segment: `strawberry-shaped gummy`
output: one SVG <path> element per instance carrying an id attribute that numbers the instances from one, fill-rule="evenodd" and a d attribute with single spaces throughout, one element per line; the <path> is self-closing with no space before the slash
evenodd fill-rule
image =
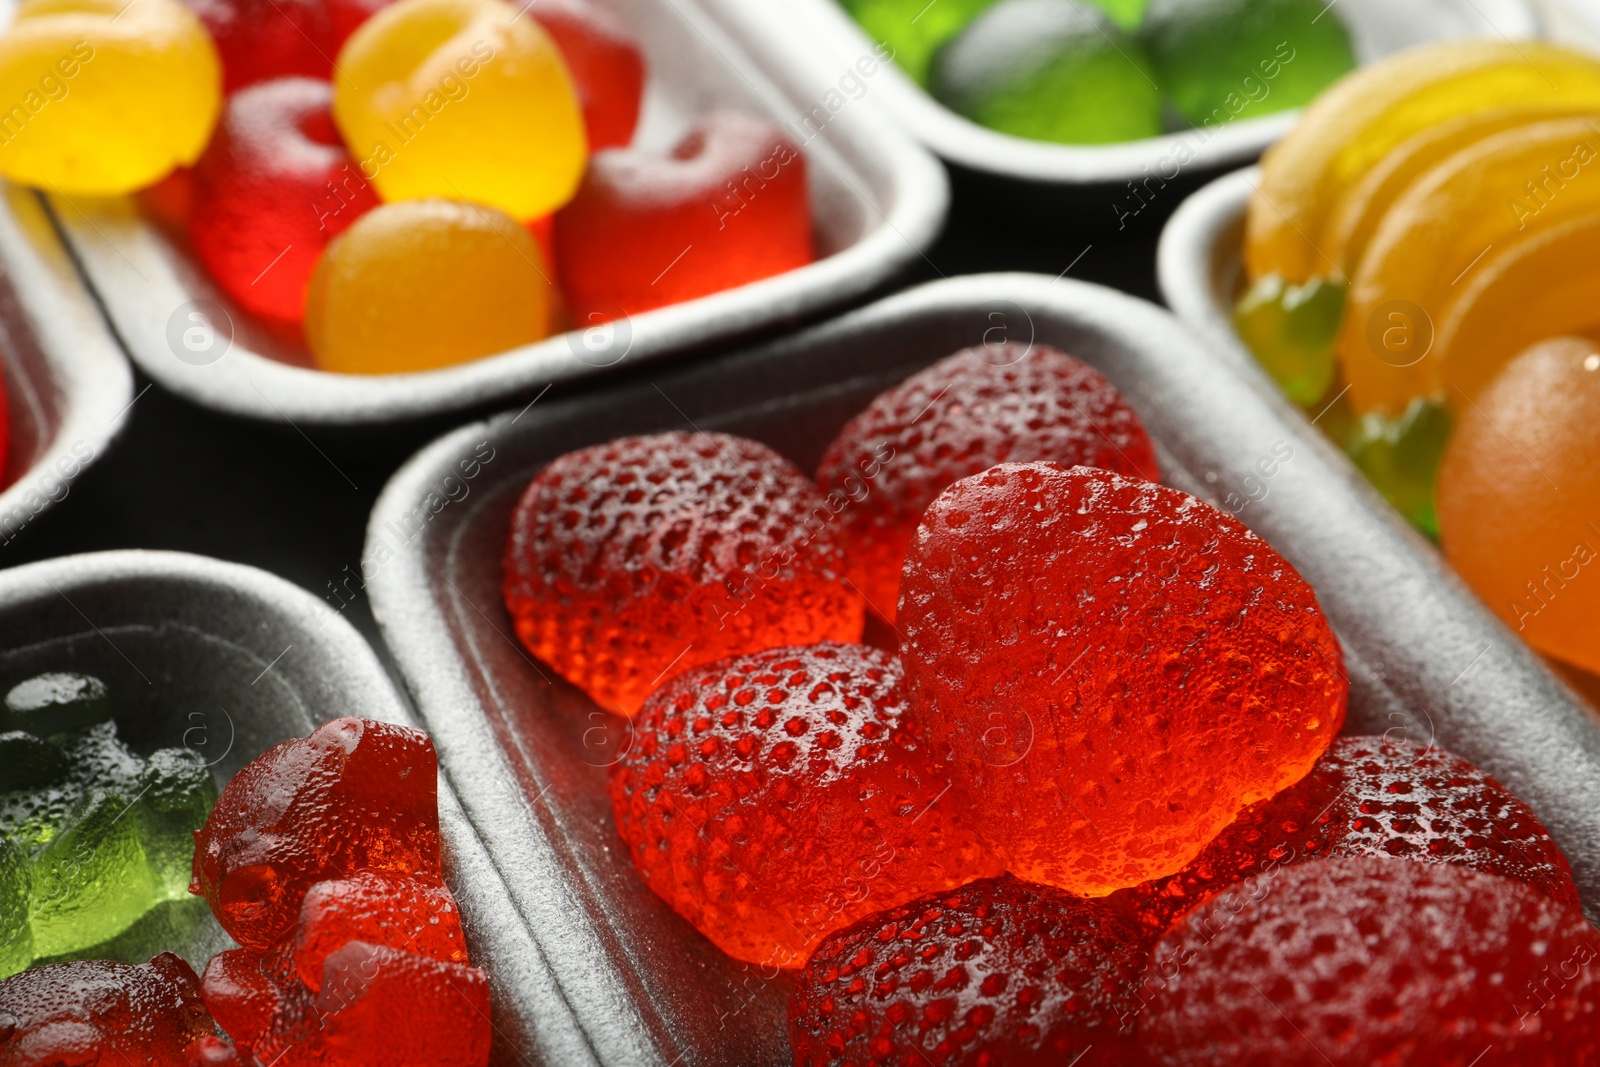
<path id="1" fill-rule="evenodd" d="M 437 874 L 440 866 L 437 803 L 437 763 L 431 740 L 423 732 L 374 720 L 343 718 L 324 724 L 308 737 L 281 742 L 245 767 L 227 784 L 195 842 L 193 893 L 205 896 L 221 926 L 241 945 L 262 951 L 287 934 L 299 915 L 306 892 L 316 883 L 364 870 Z"/>
<path id="2" fill-rule="evenodd" d="M 1363 857 L 1316 860 L 1242 881 L 1189 913 L 1157 945 L 1141 995 L 1140 1043 L 1163 1067 L 1280 1067 L 1289 1063 L 1379 1064 L 1469 1067 L 1493 1062 L 1528 1067 L 1580 1067 L 1600 1062 L 1600 936 L 1576 909 L 1556 902 L 1522 883 L 1457 866 Z"/>
<path id="3" fill-rule="evenodd" d="M 1244 808 L 1303 778 L 1341 727 L 1347 690 L 1340 651 L 1310 588 L 1278 553 L 1228 515 L 1180 491 L 1099 469 L 1006 463 L 958 482 L 931 504 L 908 552 L 899 607 L 902 649 L 916 713 L 935 737 L 955 750 L 952 767 L 992 845 L 1012 874 L 1087 895 L 1100 895 L 1180 870 Z"/>
<path id="4" fill-rule="evenodd" d="M 326 80 L 337 75 L 334 61 L 346 38 L 388 0 L 184 0 L 199 17 L 213 39 L 222 60 L 224 89 L 229 93 L 260 81 L 289 76 L 306 76 Z"/>
<path id="5" fill-rule="evenodd" d="M 1009 342 L 974 347 L 955 353 L 880 395 L 838 433 L 818 467 L 817 480 L 823 491 L 841 494 L 850 501 L 842 514 L 852 576 L 872 609 L 893 621 L 905 551 L 927 506 L 950 484 L 1002 462 L 1052 461 L 1066 466 L 1087 465 L 1155 481 L 1159 476 L 1154 450 L 1136 414 L 1103 376 L 1084 363 L 1049 346 Z"/>
<path id="6" fill-rule="evenodd" d="M 376 196 L 339 138 L 329 111 L 332 93 L 328 82 L 307 78 L 285 78 L 259 84 L 230 96 L 212 142 L 194 170 L 188 230 L 198 256 L 218 285 L 244 309 L 280 323 L 298 324 L 303 317 L 308 283 L 319 256 L 328 242 L 378 202 Z"/>
<path id="7" fill-rule="evenodd" d="M 864 610 L 859 596 L 845 587 L 844 558 L 825 498 L 802 472 L 763 444 L 727 435 L 674 433 L 617 439 L 556 458 L 533 479 L 516 508 L 506 552 L 504 597 L 518 635 L 529 650 L 612 712 L 631 716 L 654 688 L 677 673 L 741 653 L 828 640 L 855 641 L 861 636 Z"/>
<path id="8" fill-rule="evenodd" d="M 1132 1040 L 1138 984 L 1151 944 L 1139 929 L 1106 904 L 1004 876 L 928 896 L 873 915 L 825 939 L 807 963 L 789 1003 L 789 1029 L 796 1067 L 916 1067 L 920 1064 L 1127 1067 L 1138 1062 Z"/>
<path id="9" fill-rule="evenodd" d="M 1317 857 L 1372 856 L 1461 865 L 1522 881 L 1561 903 L 1578 908 L 1578 893 L 1566 858 L 1529 807 L 1490 776 L 1466 761 L 1431 745 L 1423 748 L 1395 736 L 1349 736 L 1336 739 L 1306 778 L 1272 798 L 1246 808 L 1191 864 L 1177 874 L 1119 892 L 1115 897 L 1156 934 L 1163 932 L 1185 911 L 1233 883 L 1256 874 Z"/>
<path id="10" fill-rule="evenodd" d="M 611 790 L 618 829 L 649 886 L 730 956 L 768 966 L 799 967 L 822 937 L 874 911 L 996 871 L 950 794 L 948 775 L 930 752 L 925 732 L 907 713 L 902 668 L 892 655 L 860 645 L 822 644 L 739 656 L 683 674 L 654 693 L 634 720 L 634 741 L 613 772 Z"/>
<path id="11" fill-rule="evenodd" d="M 7 1067 L 50 1067 L 86 1064 L 139 1064 L 154 1067 L 183 1067 L 185 1049 L 194 1041 L 216 1031 L 202 1003 L 195 973 L 189 965 L 173 953 L 162 953 L 141 966 L 103 960 L 84 960 L 37 966 L 0 982 L 0 1065 Z"/>
<path id="12" fill-rule="evenodd" d="M 641 149 L 611 149 L 594 154 L 575 198 L 555 214 L 556 261 L 563 289 L 582 322 L 616 318 L 707 295 L 804 266 L 814 258 L 805 158 L 782 128 L 760 117 L 724 110 L 701 121 L 667 156 Z"/>
<path id="13" fill-rule="evenodd" d="M 559 48 L 575 86 L 584 118 L 589 148 L 593 151 L 628 145 L 632 139 L 642 103 L 646 71 L 645 55 L 623 21 L 589 0 L 540 0 L 528 8 L 528 13 L 550 34 Z"/>

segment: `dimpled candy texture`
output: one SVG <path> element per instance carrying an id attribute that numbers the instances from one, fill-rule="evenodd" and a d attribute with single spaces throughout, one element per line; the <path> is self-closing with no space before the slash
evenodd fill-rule
<path id="1" fill-rule="evenodd" d="M 813 260 L 813 241 L 805 158 L 782 128 L 763 118 L 734 111 L 718 111 L 699 122 L 667 156 L 640 149 L 613 149 L 595 154 L 572 202 L 555 214 L 555 256 L 564 292 L 584 321 L 614 318 L 712 294 L 804 266 Z"/>
<path id="2" fill-rule="evenodd" d="M 373 720 L 342 718 L 324 724 L 307 738 L 284 741 L 250 763 L 227 784 L 203 829 L 196 832 L 192 892 L 205 897 L 221 926 L 245 948 L 265 949 L 287 933 L 300 913 L 304 895 L 313 884 L 360 870 L 438 874 L 439 844 L 437 809 L 437 763 L 431 740 L 420 731 Z"/>
<path id="3" fill-rule="evenodd" d="M 571 76 L 581 105 L 590 152 L 627 145 L 631 141 L 641 108 L 647 66 L 641 48 L 621 19 L 588 0 L 539 0 L 529 8 L 529 13 L 557 43 Z"/>
<path id="4" fill-rule="evenodd" d="M 329 109 L 333 90 L 327 82 L 308 78 L 284 78 L 253 86 L 229 97 L 220 125 L 194 172 L 189 234 L 199 258 L 218 285 L 246 310 L 282 323 L 298 324 L 303 317 L 308 283 L 322 249 L 357 218 L 377 205 L 377 198 L 338 138 Z"/>
<path id="5" fill-rule="evenodd" d="M 1139 1020 L 1141 1045 L 1165 1067 L 1276 1067 L 1325 1060 L 1329 1063 L 1458 1067 L 1498 1063 L 1530 1067 L 1586 1067 L 1600 1061 L 1600 976 L 1594 965 L 1600 937 L 1577 910 L 1558 904 L 1520 883 L 1452 865 L 1405 863 L 1366 857 L 1318 860 L 1248 880 L 1193 911 L 1158 943 L 1144 987 L 1147 1002 Z"/>
<path id="6" fill-rule="evenodd" d="M 353 940 L 399 948 L 448 962 L 466 965 L 468 958 L 454 898 L 439 876 L 432 874 L 401 874 L 366 870 L 347 879 L 318 883 L 307 892 L 293 940 L 295 965 L 302 981 L 315 992 L 321 988 L 325 958 Z"/>
<path id="7" fill-rule="evenodd" d="M 865 646 L 828 643 L 735 657 L 682 675 L 653 694 L 635 719 L 634 743 L 612 773 L 611 792 L 619 830 L 648 885 L 722 949 L 738 959 L 778 967 L 799 967 L 823 936 L 872 912 L 997 870 L 948 796 L 949 778 L 931 754 L 923 730 L 906 714 L 903 670 L 894 656 Z"/>
<path id="8" fill-rule="evenodd" d="M 326 80 L 334 75 L 334 58 L 347 37 L 374 12 L 385 5 L 389 0 L 185 0 L 208 30 L 221 57 L 225 92 L 230 93 L 250 85 L 280 77 L 303 76 Z"/>
<path id="9" fill-rule="evenodd" d="M 1003 876 L 926 897 L 868 917 L 826 939 L 808 961 L 788 1004 L 789 1029 L 796 1067 L 920 1067 L 929 1063 L 1025 1067 L 1128 1067 L 1139 1062 L 1132 1041 L 1136 989 L 1151 941 L 1106 904 Z"/>
<path id="10" fill-rule="evenodd" d="M 1230 516 L 1180 491 L 1096 469 L 1007 463 L 954 484 L 930 506 L 908 553 L 899 608 L 903 655 L 916 715 L 957 754 L 953 767 L 992 846 L 1013 874 L 1087 895 L 1100 895 L 1180 870 L 1245 807 L 1301 779 L 1340 729 L 1348 690 L 1340 651 L 1308 585 L 1270 547 Z"/>
<path id="11" fill-rule="evenodd" d="M 1580 907 L 1568 861 L 1531 810 L 1493 778 L 1461 758 L 1436 748 L 1416 746 L 1403 739 L 1378 736 L 1350 736 L 1337 738 L 1307 777 L 1276 796 L 1245 809 L 1189 866 L 1175 875 L 1119 892 L 1115 898 L 1158 936 L 1185 911 L 1237 881 L 1274 868 L 1320 857 L 1372 856 L 1461 865 L 1524 882 L 1565 906 Z"/>
<path id="12" fill-rule="evenodd" d="M 1002 462 L 1049 461 L 1098 467 L 1151 480 L 1160 479 L 1154 450 L 1141 422 L 1113 386 L 1089 365 L 1046 345 L 1009 343 L 971 347 L 948 357 L 882 394 L 838 433 L 818 467 L 817 480 L 823 491 L 841 493 L 850 500 L 842 515 L 852 578 L 873 609 L 893 621 L 905 551 L 927 506 L 950 484 Z"/>
<path id="13" fill-rule="evenodd" d="M 172 953 L 162 953 L 141 966 L 101 960 L 59 963 L 36 967 L 0 982 L 0 1067 L 49 1067 L 84 1064 L 183 1067 L 185 1048 L 194 1040 L 216 1032 L 199 995 L 196 975 L 187 963 Z"/>
<path id="14" fill-rule="evenodd" d="M 535 476 L 515 509 L 505 562 L 505 603 L 525 647 L 609 710 L 631 716 L 658 684 L 691 668 L 760 649 L 860 639 L 865 613 L 859 596 L 845 587 L 844 558 L 823 494 L 796 467 L 760 443 L 728 435 L 675 433 L 621 438 L 559 457 Z"/>

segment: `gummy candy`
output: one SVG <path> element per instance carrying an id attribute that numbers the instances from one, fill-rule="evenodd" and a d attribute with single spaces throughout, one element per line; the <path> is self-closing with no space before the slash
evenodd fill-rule
<path id="1" fill-rule="evenodd" d="M 1161 86 L 1180 115 L 1193 125 L 1215 128 L 1237 118 L 1253 117 L 1302 106 L 1356 65 L 1350 38 L 1337 13 L 1319 0 L 1152 0 L 1139 35 L 1149 54 Z"/>
<path id="2" fill-rule="evenodd" d="M 1498 782 L 1466 761 L 1431 746 L 1423 748 L 1397 737 L 1351 736 L 1337 738 L 1307 777 L 1276 796 L 1248 807 L 1179 874 L 1118 892 L 1111 899 L 1159 936 L 1183 913 L 1235 882 L 1289 865 L 1321 857 L 1369 856 L 1461 865 L 1523 882 L 1560 903 L 1578 909 L 1578 894 L 1567 861 L 1534 813 Z"/>
<path id="3" fill-rule="evenodd" d="M 523 645 L 605 708 L 631 716 L 658 684 L 689 669 L 759 649 L 860 639 L 865 618 L 861 598 L 845 588 L 845 558 L 832 519 L 837 509 L 793 464 L 757 442 L 722 434 L 671 433 L 618 439 L 561 456 L 534 477 L 515 509 L 505 556 L 504 600 Z"/>
<path id="4" fill-rule="evenodd" d="M 448 962 L 466 964 L 468 960 L 454 897 L 436 874 L 398 874 L 380 871 L 364 871 L 345 879 L 318 883 L 307 892 L 294 936 L 294 961 L 300 978 L 313 992 L 321 988 L 325 958 L 351 940 L 399 948 Z"/>
<path id="5" fill-rule="evenodd" d="M 1272 549 L 1230 516 L 1180 491 L 1096 469 L 1033 463 L 1000 465 L 956 483 L 930 506 L 907 555 L 899 608 L 903 655 L 915 712 L 933 736 L 956 752 L 951 767 L 985 829 L 985 839 L 1013 874 L 1093 897 L 1180 870 L 1245 807 L 1303 778 L 1343 724 L 1347 686 L 1339 648 L 1308 585 Z"/>
<path id="6" fill-rule="evenodd" d="M 68 194 L 109 195 L 131 192 L 161 178 L 177 166 L 193 163 L 205 146 L 221 105 L 220 67 L 216 52 L 201 22 L 177 0 L 25 0 L 0 40 L 0 97 L 11 110 L 0 117 L 0 176 Z"/>
<path id="7" fill-rule="evenodd" d="M 258 84 L 230 96 L 217 132 L 195 170 L 188 231 L 197 254 L 217 284 L 245 309 L 283 323 L 298 324 L 304 314 L 307 286 L 319 254 L 327 243 L 378 202 L 340 141 L 328 110 L 333 91 L 326 82 L 305 78 L 285 78 Z"/>
<path id="8" fill-rule="evenodd" d="M 1314 279 L 1302 286 L 1285 285 L 1280 277 L 1272 274 L 1254 284 L 1234 309 L 1234 327 L 1261 364 L 1291 400 L 1303 406 L 1315 405 L 1326 395 L 1336 376 L 1337 370 L 1334 348 L 1345 306 L 1345 286 L 1323 279 Z"/>
<path id="9" fill-rule="evenodd" d="M 905 550 L 927 506 L 951 483 L 1001 462 L 1049 461 L 1098 467 L 1152 480 L 1160 478 L 1153 448 L 1138 418 L 1110 383 L 1089 366 L 1049 346 L 1008 343 L 970 348 L 954 354 L 882 394 L 840 431 L 820 462 L 816 479 L 823 490 L 849 499 L 842 516 L 852 577 L 873 610 L 893 622 Z"/>
<path id="10" fill-rule="evenodd" d="M 932 59 L 940 46 L 960 32 L 977 16 L 994 4 L 997 0 L 942 0 L 930 5 L 923 0 L 841 0 L 841 4 L 873 39 L 880 44 L 878 55 L 891 59 L 914 81 L 925 84 Z"/>
<path id="11" fill-rule="evenodd" d="M 252 84 L 283 77 L 302 76 L 326 80 L 336 75 L 333 59 L 349 35 L 388 0 L 184 0 L 199 17 L 215 43 L 221 59 L 224 91 L 229 94 Z"/>
<path id="12" fill-rule="evenodd" d="M 362 870 L 438 874 L 437 763 L 430 739 L 420 731 L 373 720 L 341 718 L 322 725 L 307 738 L 283 741 L 250 763 L 228 783 L 195 841 L 192 892 L 205 897 L 223 928 L 243 947 L 264 950 L 288 933 L 299 916 L 305 894 L 316 883 Z"/>
<path id="13" fill-rule="evenodd" d="M 959 114 L 1000 132 L 1044 141 L 1081 144 L 1117 142 L 1156 136 L 1162 132 L 1161 97 L 1144 50 L 1096 6 L 1077 0 L 1003 0 L 984 12 L 936 53 L 930 68 L 929 87 L 934 96 Z"/>
<path id="14" fill-rule="evenodd" d="M 29 923 L 29 900 L 30 884 L 26 858 L 21 850 L 4 837 L 0 835 L 0 978 L 4 978 L 27 967 L 34 957 L 32 935 Z"/>
<path id="15" fill-rule="evenodd" d="M 41 737 L 62 733 L 108 721 L 112 716 L 108 688 L 98 679 L 87 675 L 53 672 L 39 675 L 17 684 L 6 694 L 4 718 L 6 729 L 21 731 Z"/>
<path id="16" fill-rule="evenodd" d="M 589 151 L 629 145 L 632 139 L 642 102 L 646 71 L 645 56 L 621 19 L 588 0 L 540 0 L 529 7 L 529 13 L 553 38 L 561 51 L 582 108 Z"/>
<path id="17" fill-rule="evenodd" d="M 1412 524 L 1430 536 L 1438 537 L 1438 523 L 1435 506 L 1435 477 L 1454 422 L 1449 410 L 1440 404 L 1419 398 L 1412 401 L 1398 419 L 1374 411 L 1359 417 L 1344 447 L 1348 455 L 1379 492 Z"/>
<path id="18" fill-rule="evenodd" d="M 499 209 L 521 222 L 547 214 L 571 198 L 582 176 L 587 156 L 583 119 L 571 79 L 554 40 L 533 19 L 502 0 L 401 0 L 377 12 L 352 35 L 339 55 L 332 110 L 346 142 L 384 201 L 435 198 L 468 201 Z"/>
<path id="19" fill-rule="evenodd" d="M 1452 564 L 1492 609 L 1537 649 L 1592 672 L 1600 671 L 1600 598 L 1591 568 L 1600 546 L 1592 504 L 1600 498 L 1600 470 L 1594 459 L 1600 452 L 1600 349 L 1591 341 L 1564 337 L 1535 346 L 1508 363 L 1463 415 L 1441 463 L 1437 494 L 1441 543 Z"/>
<path id="20" fill-rule="evenodd" d="M 529 232 L 501 211 L 440 199 L 382 205 L 364 215 L 328 245 L 311 278 L 306 298 L 305 335 L 319 368 L 351 374 L 403 373 L 432 369 L 506 351 L 544 338 L 549 330 L 551 288 L 540 250 Z"/>
<path id="21" fill-rule="evenodd" d="M 1495 1061 L 1527 1067 L 1592 1064 L 1600 1033 L 1600 982 L 1591 963 L 1600 951 L 1600 937 L 1577 910 L 1556 903 L 1522 884 L 1453 865 L 1406 863 L 1372 857 L 1313 861 L 1252 878 L 1189 913 L 1156 947 L 1146 985 L 1150 999 L 1139 1019 L 1141 1045 L 1164 1067 L 1270 1067 L 1307 1062 L 1308 1044 L 1330 1063 L 1471 1065 L 1492 1049 Z"/>
<path id="22" fill-rule="evenodd" d="M 997 870 L 946 795 L 950 785 L 918 723 L 907 715 L 902 667 L 893 656 L 873 648 L 830 643 L 737 656 L 678 676 L 653 694 L 635 718 L 634 741 L 613 771 L 610 786 L 618 829 L 650 887 L 731 957 L 774 967 L 799 967 L 824 936 L 871 913 Z"/>
<path id="23" fill-rule="evenodd" d="M 595 310 L 613 318 L 699 297 L 804 266 L 814 258 L 805 158 L 780 127 L 755 116 L 721 110 L 699 122 L 667 156 L 637 149 L 613 149 L 595 154 L 574 200 L 555 215 L 556 261 L 565 295 L 581 316 Z"/>
<path id="24" fill-rule="evenodd" d="M 183 1067 L 185 1049 L 192 1041 L 215 1032 L 200 998 L 194 971 L 178 956 L 164 952 L 141 966 L 100 960 L 67 962 L 37 967 L 0 982 L 0 1065 L 7 1067 L 48 1067 L 83 1064 L 139 1064 L 154 1067 Z"/>
<path id="25" fill-rule="evenodd" d="M 825 939 L 807 963 L 789 1003 L 789 1029 L 796 1066 L 807 1067 L 839 1064 L 908 1067 L 921 1063 L 1093 1067 L 1128 1067 L 1138 1061 L 1132 1039 L 1136 989 L 1149 949 L 1149 940 L 1106 904 L 1006 877 L 976 881 L 958 890 L 934 894 L 869 917 Z"/>

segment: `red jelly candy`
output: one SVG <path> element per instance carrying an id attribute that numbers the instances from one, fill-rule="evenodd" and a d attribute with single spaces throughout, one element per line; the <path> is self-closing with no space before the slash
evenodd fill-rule
<path id="1" fill-rule="evenodd" d="M 528 8 L 528 12 L 552 37 L 561 51 L 576 88 L 585 122 L 590 152 L 630 144 L 642 104 L 646 70 L 644 55 L 622 20 L 586 0 L 539 0 Z"/>
<path id="2" fill-rule="evenodd" d="M 778 125 L 738 112 L 719 112 L 704 120 L 665 157 L 635 149 L 611 149 L 595 154 L 576 197 L 555 215 L 556 260 L 564 293 L 582 321 L 620 317 L 707 295 L 803 266 L 813 259 L 812 230 L 804 158 Z"/>
<path id="3" fill-rule="evenodd" d="M 1272 798 L 1246 808 L 1189 866 L 1175 875 L 1119 892 L 1116 899 L 1156 934 L 1165 931 L 1185 911 L 1236 881 L 1282 866 L 1317 857 L 1372 856 L 1456 864 L 1519 880 L 1569 907 L 1579 908 L 1578 894 L 1567 860 L 1533 812 L 1492 777 L 1460 758 L 1433 747 L 1419 748 L 1400 738 L 1351 736 L 1337 738 L 1305 779 Z"/>
<path id="4" fill-rule="evenodd" d="M 294 957 L 300 978 L 313 992 L 321 987 L 325 958 L 352 940 L 387 946 L 458 964 L 469 962 L 453 895 L 437 875 L 367 871 L 342 880 L 318 883 L 307 892 L 294 938 Z"/>
<path id="5" fill-rule="evenodd" d="M 739 656 L 682 675 L 655 692 L 635 719 L 634 741 L 612 773 L 611 791 L 618 828 L 650 887 L 729 955 L 772 967 L 800 967 L 821 937 L 877 910 L 996 871 L 950 796 L 947 772 L 932 758 L 922 728 L 905 714 L 903 675 L 898 659 L 879 650 L 857 645 L 825 644 Z"/>
<path id="6" fill-rule="evenodd" d="M 1579 913 L 1519 883 L 1454 865 L 1409 863 L 1366 857 L 1312 861 L 1243 882 L 1190 912 L 1156 947 L 1146 985 L 1149 1001 L 1139 1019 L 1141 1043 L 1158 1063 L 1171 1067 L 1272 1067 L 1313 1062 L 1466 1067 L 1494 1062 L 1529 1067 L 1575 1067 L 1600 1061 L 1600 977 L 1591 964 L 1600 953 L 1600 936 Z"/>
<path id="7" fill-rule="evenodd" d="M 1308 586 L 1287 562 L 1232 517 L 1180 491 L 1101 470 L 1038 463 L 1001 465 L 956 483 L 930 506 L 909 550 L 899 604 L 903 655 L 916 713 L 936 738 L 955 749 L 954 773 L 969 795 L 988 842 L 1013 874 L 1086 895 L 1100 895 L 1180 870 L 1245 807 L 1304 777 L 1343 722 L 1347 689 L 1339 648 Z"/>
<path id="8" fill-rule="evenodd" d="M 978 881 L 873 915 L 825 939 L 807 963 L 789 1003 L 789 1030 L 796 1067 L 916 1067 L 921 1064 L 1015 1065 L 1019 1067 L 1128 1067 L 1138 1061 L 1132 1040 L 1137 986 L 1151 945 L 1138 928 L 1107 905 L 1008 877 Z"/>
<path id="9" fill-rule="evenodd" d="M 672 433 L 619 439 L 560 457 L 535 476 L 515 510 L 505 561 L 505 602 L 525 646 L 607 709 L 631 716 L 658 683 L 694 667 L 760 649 L 860 638 L 864 617 L 862 602 L 844 586 L 844 560 L 824 497 L 803 473 L 763 444 L 723 434 Z"/>
<path id="10" fill-rule="evenodd" d="M 842 514 L 853 579 L 874 611 L 894 621 L 905 551 L 927 506 L 953 482 L 1003 462 L 1050 461 L 1066 466 L 1093 466 L 1151 480 L 1160 478 L 1153 448 L 1139 420 L 1112 385 L 1094 369 L 1050 346 L 1006 343 L 968 348 L 937 363 L 880 395 L 840 431 L 824 455 L 816 477 L 821 488 L 851 501 Z"/>
<path id="11" fill-rule="evenodd" d="M 0 982 L 0 1064 L 4 1067 L 45 1067 L 98 1064 L 138 1064 L 153 1067 L 184 1067 L 187 1047 L 197 1039 L 216 1032 L 199 995 L 198 980 L 190 965 L 174 954 L 162 953 L 141 966 L 102 960 L 75 961 L 34 967 Z"/>
<path id="12" fill-rule="evenodd" d="M 313 884 L 359 870 L 438 873 L 437 763 L 431 740 L 423 732 L 374 720 L 340 718 L 323 725 L 308 738 L 281 742 L 245 767 L 226 786 L 196 840 L 192 892 L 206 897 L 219 923 L 241 946 L 264 950 L 288 932 L 299 915 L 305 893 Z"/>
<path id="13" fill-rule="evenodd" d="M 184 0 L 205 25 L 216 44 L 223 64 L 224 91 L 228 93 L 260 81 L 289 76 L 307 76 L 326 80 L 335 74 L 333 62 L 346 38 L 388 0 Z"/>
<path id="14" fill-rule="evenodd" d="M 268 1032 L 280 1010 L 299 982 L 291 948 L 280 944 L 264 953 L 248 949 L 227 950 L 214 955 L 207 965 L 199 983 L 205 1005 L 219 1025 L 240 1045 L 248 1048 Z"/>
<path id="15" fill-rule="evenodd" d="M 301 323 L 310 276 L 325 245 L 379 201 L 339 139 L 330 115 L 331 87 L 327 82 L 304 78 L 285 78 L 254 86 L 230 97 L 216 133 L 194 172 L 189 232 L 199 258 L 220 287 L 246 310 L 282 323 Z"/>

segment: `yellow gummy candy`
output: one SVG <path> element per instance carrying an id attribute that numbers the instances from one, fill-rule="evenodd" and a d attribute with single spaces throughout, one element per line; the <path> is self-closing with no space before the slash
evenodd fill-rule
<path id="1" fill-rule="evenodd" d="M 27 0 L 0 39 L 0 174 L 11 180 L 68 194 L 107 195 L 127 193 L 154 183 L 178 166 L 193 163 L 204 149 L 221 107 L 221 66 L 213 43 L 197 17 L 176 0 Z"/>
<path id="2" fill-rule="evenodd" d="M 575 89 L 556 44 L 536 22 L 501 0 L 401 0 L 372 16 L 345 44 L 338 58 L 332 113 L 344 138 L 384 201 L 436 198 L 471 201 L 501 209 L 522 222 L 551 213 L 571 198 L 587 164 L 587 141 Z"/>
<path id="3" fill-rule="evenodd" d="M 320 368 L 341 373 L 372 374 L 429 370 L 493 354 L 541 339 L 549 333 L 551 290 L 538 245 L 525 228 L 498 210 L 451 201 L 420 200 L 383 205 L 367 213 L 328 246 L 314 271 L 308 290 L 305 323 L 306 340 Z"/>

